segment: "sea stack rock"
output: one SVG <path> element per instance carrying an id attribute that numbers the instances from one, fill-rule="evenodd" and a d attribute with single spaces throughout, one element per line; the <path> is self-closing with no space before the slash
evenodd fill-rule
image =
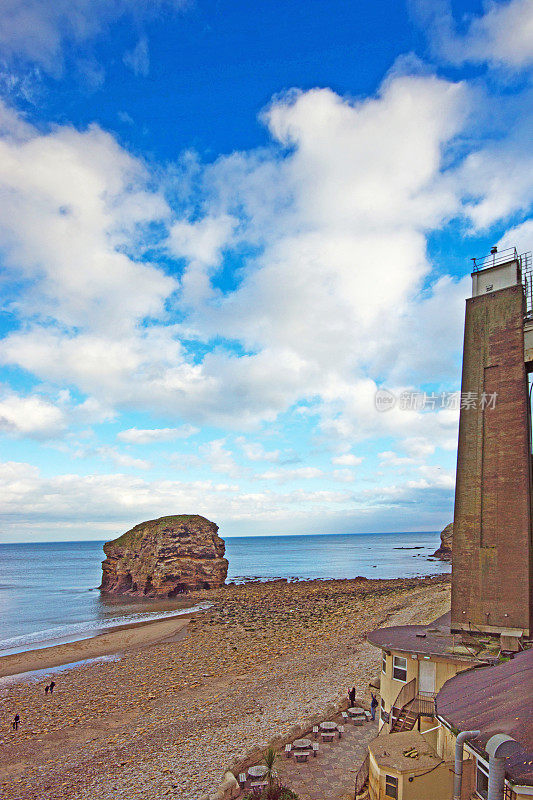
<path id="1" fill-rule="evenodd" d="M 453 523 L 449 523 L 441 533 L 441 545 L 435 552 L 433 556 L 445 561 L 450 561 L 452 557 L 453 533 Z"/>
<path id="2" fill-rule="evenodd" d="M 103 574 L 100 589 L 107 594 L 149 597 L 173 597 L 181 593 L 196 589 L 214 588 L 223 585 L 227 576 L 228 562 L 224 557 L 225 543 L 217 534 L 219 526 L 203 517 L 196 515 L 175 515 L 148 521 L 139 524 L 116 539 L 105 544 L 103 548 L 106 558 L 102 563 Z"/>

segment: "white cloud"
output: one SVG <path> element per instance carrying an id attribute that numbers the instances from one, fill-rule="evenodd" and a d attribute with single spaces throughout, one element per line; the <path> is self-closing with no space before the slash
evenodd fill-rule
<path id="1" fill-rule="evenodd" d="M 115 448 L 108 446 L 104 446 L 102 447 L 96 448 L 96 453 L 102 458 L 106 460 L 110 460 L 119 467 L 130 468 L 137 470 L 146 470 L 152 467 L 150 461 L 133 457 L 126 453 L 122 453 Z"/>
<path id="2" fill-rule="evenodd" d="M 248 441 L 242 437 L 238 437 L 236 441 L 242 450 L 247 459 L 254 462 L 263 461 L 275 463 L 279 462 L 281 455 L 279 450 L 271 451 L 266 451 L 262 444 Z"/>
<path id="3" fill-rule="evenodd" d="M 296 521 L 306 519 L 308 514 L 331 513 L 332 506 L 345 507 L 352 497 L 351 493 L 330 491 L 237 491 L 237 487 L 208 480 L 186 482 L 182 481 L 160 480 L 149 482 L 137 476 L 123 474 L 91 475 L 65 474 L 45 479 L 33 465 L 10 462 L 0 464 L 0 512 L 7 523 L 3 526 L 2 537 L 7 540 L 31 538 L 39 528 L 49 534 L 63 524 L 70 531 L 77 529 L 95 538 L 95 528 L 125 530 L 142 520 L 170 514 L 197 513 L 204 515 L 222 525 L 243 522 L 248 527 L 258 521 L 271 525 L 279 521 Z"/>
<path id="4" fill-rule="evenodd" d="M 19 541 L 55 537 L 72 538 L 73 530 L 81 538 L 112 538 L 141 521 L 170 514 L 199 513 L 218 523 L 223 536 L 256 532 L 270 533 L 274 530 L 285 533 L 306 531 L 315 533 L 387 530 L 432 530 L 444 525 L 448 513 L 442 507 L 450 507 L 453 475 L 428 473 L 407 483 L 354 491 L 264 489 L 257 491 L 239 491 L 238 487 L 209 480 L 192 481 L 156 480 L 152 481 L 130 474 L 77 475 L 72 473 L 45 478 L 34 465 L 8 462 L 0 464 L 0 513 L 4 521 L 0 538 L 6 541 Z"/>
<path id="5" fill-rule="evenodd" d="M 291 469 L 275 469 L 267 471 L 256 476 L 259 480 L 275 481 L 281 483 L 287 483 L 296 480 L 312 480 L 324 477 L 324 473 L 320 468 L 310 467 L 302 467 Z"/>
<path id="6" fill-rule="evenodd" d="M 395 451 L 384 451 L 377 454 L 380 459 L 381 459 L 380 466 L 402 467 L 407 465 L 411 465 L 415 462 L 414 458 L 407 456 L 399 456 Z"/>
<path id="7" fill-rule="evenodd" d="M 66 127 L 41 134 L 6 111 L 7 131 L 0 142 L 3 170 L 0 176 L 0 231 L 5 238 L 8 267 L 22 269 L 28 288 L 12 307 L 25 323 L 0 343 L 0 359 L 30 372 L 43 381 L 76 388 L 110 410 L 133 409 L 243 431 L 272 421 L 297 402 L 312 402 L 324 435 L 346 444 L 370 436 L 421 437 L 429 445 L 455 448 L 457 415 L 444 413 L 410 415 L 397 409 L 381 415 L 374 408 L 375 374 L 394 392 L 419 383 L 456 381 L 462 330 L 464 297 L 469 293 L 468 283 L 432 273 L 426 252 L 426 235 L 465 211 L 465 174 L 459 166 L 446 167 L 448 151 L 462 131 L 471 98 L 466 86 L 424 75 L 390 75 L 375 98 L 349 102 L 327 89 L 293 93 L 277 98 L 263 116 L 273 138 L 271 149 L 232 154 L 208 165 L 195 164 L 194 190 L 187 181 L 175 187 L 196 210 L 176 219 L 152 183 L 147 168 L 96 126 L 82 132 Z M 187 262 L 181 282 L 144 260 L 142 241 L 155 221 L 167 227 L 166 248 Z M 242 245 L 253 253 L 239 272 L 236 288 L 223 292 L 216 287 L 226 248 L 238 265 Z M 220 472 L 239 474 L 234 457 L 220 442 L 206 453 Z M 253 446 L 243 453 L 250 460 L 275 460 L 273 451 L 267 459 Z M 71 242 L 76 242 L 76 266 L 73 271 Z M 1 223 L 13 219 L 8 232 Z"/>
<path id="8" fill-rule="evenodd" d="M 63 64 L 63 49 L 67 43 L 83 43 L 95 38 L 122 16 L 131 14 L 137 21 L 152 17 L 165 7 L 178 9 L 184 6 L 183 0 L 53 0 L 2 0 L 0 7 L 0 53 L 6 57 L 23 59 L 35 62 L 53 75 L 61 74 Z"/>
<path id="9" fill-rule="evenodd" d="M 38 439 L 48 439 L 58 437 L 65 431 L 68 422 L 64 410 L 57 405 L 44 398 L 37 396 L 21 396 L 14 393 L 8 393 L 0 399 L 0 432 L 17 437 L 28 437 Z"/>
<path id="10" fill-rule="evenodd" d="M 139 40 L 134 48 L 124 54 L 123 59 L 124 63 L 133 71 L 135 75 L 141 75 L 145 77 L 148 75 L 150 67 L 150 58 L 147 38 L 143 35 Z"/>
<path id="11" fill-rule="evenodd" d="M 225 447 L 226 439 L 220 439 L 211 441 L 204 445 L 200 445 L 199 452 L 201 460 L 207 462 L 211 470 L 216 473 L 226 474 L 234 477 L 238 477 L 242 475 L 242 471 L 236 462 L 231 452 Z"/>
<path id="12" fill-rule="evenodd" d="M 516 247 L 519 254 L 527 252 L 531 250 L 533 246 L 533 219 L 529 219 L 510 229 L 498 243 L 497 245 L 499 249 L 505 249 L 511 247 Z"/>
<path id="13" fill-rule="evenodd" d="M 0 229 L 5 266 L 14 272 L 14 277 L 31 282 L 29 291 L 18 303 L 18 310 L 29 315 L 54 318 L 58 325 L 112 332 L 115 339 L 142 318 L 162 315 L 165 300 L 176 286 L 176 282 L 150 264 L 138 263 L 134 254 L 126 256 L 124 245 L 135 250 L 137 231 L 144 225 L 166 216 L 167 208 L 161 197 L 147 189 L 147 174 L 142 164 L 127 154 L 109 134 L 94 126 L 82 133 L 65 126 L 43 135 L 25 127 L 20 141 L 20 126 L 9 131 L 0 143 Z M 73 263 L 73 242 L 75 246 L 75 258 Z"/>
<path id="14" fill-rule="evenodd" d="M 350 483 L 355 481 L 356 477 L 353 471 L 346 469 L 338 469 L 333 471 L 332 476 L 334 480 L 339 482 Z"/>
<path id="15" fill-rule="evenodd" d="M 362 463 L 364 459 L 363 458 L 350 453 L 346 453 L 332 458 L 332 463 L 337 465 L 344 466 L 356 466 Z"/>
<path id="16" fill-rule="evenodd" d="M 471 16 L 463 33 L 457 30 L 458 26 L 453 17 L 450 0 L 413 0 L 411 6 L 431 38 L 434 50 L 439 56 L 454 64 L 459 65 L 467 62 L 484 63 L 516 69 L 524 68 L 533 62 L 533 0 L 503 0 L 485 3 L 485 12 L 478 16 Z"/>
<path id="17" fill-rule="evenodd" d="M 194 305 L 210 294 L 210 277 L 219 265 L 222 253 L 232 242 L 237 220 L 231 216 L 226 214 L 215 216 L 208 216 L 196 222 L 180 221 L 174 223 L 170 230 L 167 244 L 170 251 L 175 257 L 187 259 L 188 263 L 187 267 L 182 278 L 182 296 L 184 303 Z"/>
<path id="18" fill-rule="evenodd" d="M 117 438 L 121 441 L 133 444 L 150 444 L 155 442 L 170 441 L 180 438 L 188 438 L 199 432 L 199 429 L 187 424 L 176 428 L 139 429 L 133 428 L 122 431 L 117 434 Z"/>

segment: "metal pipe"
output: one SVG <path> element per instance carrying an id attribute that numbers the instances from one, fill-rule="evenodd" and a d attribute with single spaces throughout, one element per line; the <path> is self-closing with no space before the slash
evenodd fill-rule
<path id="1" fill-rule="evenodd" d="M 505 770 L 505 757 L 497 755 L 500 747 L 508 742 L 514 742 L 515 740 L 506 734 L 494 734 L 487 742 L 485 746 L 485 750 L 489 756 L 489 770 L 487 800 L 503 800 L 504 792 Z"/>
<path id="2" fill-rule="evenodd" d="M 454 778 L 454 800 L 461 800 L 462 775 L 463 767 L 463 747 L 464 743 L 467 738 L 475 738 L 480 735 L 480 730 L 473 730 L 471 731 L 464 731 L 459 733 L 456 740 L 455 753 Z"/>
<path id="3" fill-rule="evenodd" d="M 505 759 L 494 756 L 489 756 L 489 770 L 488 787 L 487 800 L 503 800 L 504 785 L 505 777 Z"/>

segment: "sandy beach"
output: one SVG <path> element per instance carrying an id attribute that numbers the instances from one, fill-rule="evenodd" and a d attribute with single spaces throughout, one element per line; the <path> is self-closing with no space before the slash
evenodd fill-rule
<path id="1" fill-rule="evenodd" d="M 216 789 L 226 765 L 256 746 L 261 745 L 322 709 L 353 684 L 360 695 L 368 696 L 368 681 L 379 673 L 379 654 L 365 642 L 364 633 L 380 625 L 430 621 L 449 608 L 449 577 L 443 576 L 427 579 L 359 580 L 253 583 L 190 594 L 191 604 L 208 599 L 213 605 L 206 613 L 132 626 L 83 641 L 37 651 L 6 657 L 0 670 L 30 670 L 65 662 L 66 653 L 71 662 L 120 651 L 120 659 L 78 666 L 58 674 L 53 698 L 44 694 L 45 680 L 24 682 L 0 688 L 0 784 L 4 800 L 108 800 L 121 796 L 134 800 L 151 796 L 192 800 Z M 11 730 L 11 718 L 18 711 L 22 722 L 17 733 Z"/>
<path id="2" fill-rule="evenodd" d="M 181 615 L 162 620 L 118 626 L 110 632 L 102 633 L 86 639 L 0 657 L 0 677 L 12 676 L 22 672 L 40 670 L 80 661 L 118 653 L 124 650 L 148 645 L 174 636 L 187 625 L 193 615 Z"/>

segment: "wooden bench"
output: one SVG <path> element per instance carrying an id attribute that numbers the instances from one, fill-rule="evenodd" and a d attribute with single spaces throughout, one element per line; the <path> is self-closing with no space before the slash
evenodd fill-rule
<path id="1" fill-rule="evenodd" d="M 313 755 L 315 758 L 317 754 L 319 749 L 319 745 L 318 742 L 316 742 L 312 744 Z"/>
<path id="2" fill-rule="evenodd" d="M 294 753 L 294 757 L 297 762 L 307 762 L 309 756 L 311 751 L 305 750 L 295 750 Z"/>
<path id="3" fill-rule="evenodd" d="M 315 739 L 317 738 L 319 729 L 318 726 L 314 726 L 312 729 L 313 734 Z"/>
<path id="4" fill-rule="evenodd" d="M 339 739 L 341 739 L 344 732 L 344 727 L 343 725 L 339 725 L 337 729 Z"/>
<path id="5" fill-rule="evenodd" d="M 268 782 L 263 780 L 256 780 L 258 781 L 253 781 L 250 785 L 252 789 L 256 789 L 257 788 L 262 790 L 268 786 Z"/>
<path id="6" fill-rule="evenodd" d="M 322 741 L 333 742 L 335 733 L 332 731 L 325 731 L 321 732 Z"/>
<path id="7" fill-rule="evenodd" d="M 342 714 L 343 722 L 347 723 L 349 721 L 349 717 L 347 713 L 348 712 L 342 712 Z"/>
<path id="8" fill-rule="evenodd" d="M 292 745 L 290 743 L 285 745 L 285 753 L 288 759 L 289 757 L 290 759 L 292 749 Z"/>
<path id="9" fill-rule="evenodd" d="M 240 773 L 238 779 L 238 781 L 242 789 L 245 786 L 247 778 L 245 773 Z"/>

